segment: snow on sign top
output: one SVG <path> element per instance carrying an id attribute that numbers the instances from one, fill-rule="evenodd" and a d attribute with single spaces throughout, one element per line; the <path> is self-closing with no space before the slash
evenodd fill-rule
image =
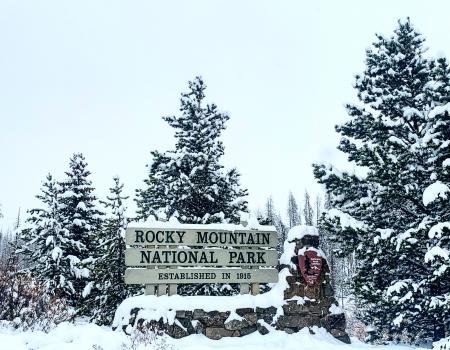
<path id="1" fill-rule="evenodd" d="M 223 224 L 219 223 L 207 224 L 188 224 L 180 223 L 175 217 L 171 217 L 168 221 L 159 221 L 150 219 L 144 222 L 130 222 L 127 227 L 130 228 L 140 228 L 145 227 L 149 228 L 165 230 L 170 228 L 194 230 L 198 229 L 219 230 L 235 231 L 238 230 L 256 230 L 276 232 L 275 226 L 267 225 L 261 225 L 255 220 L 249 220 L 247 226 L 234 224 Z"/>

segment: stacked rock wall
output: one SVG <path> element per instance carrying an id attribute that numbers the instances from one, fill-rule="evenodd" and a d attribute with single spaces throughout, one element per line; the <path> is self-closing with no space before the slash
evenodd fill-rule
<path id="1" fill-rule="evenodd" d="M 212 339 L 219 339 L 223 337 L 240 337 L 257 331 L 264 335 L 272 329 L 282 330 L 288 333 L 298 332 L 301 328 L 316 326 L 324 328 L 336 338 L 349 344 L 350 340 L 345 330 L 345 317 L 338 307 L 334 297 L 330 279 L 330 269 L 319 248 L 319 235 L 302 235 L 285 244 L 285 257 L 281 259 L 280 269 L 289 269 L 286 279 L 287 287 L 284 291 L 284 304 L 280 307 L 273 307 L 239 308 L 234 310 L 230 304 L 230 311 L 222 312 L 217 311 L 191 310 L 175 310 L 174 319 L 169 323 L 162 318 L 147 320 L 145 314 L 140 312 L 141 308 L 132 308 L 127 323 L 135 327 L 144 324 L 158 329 L 175 338 L 180 338 L 192 334 L 203 334 Z M 308 285 L 299 269 L 298 254 L 308 250 L 318 251 L 322 259 L 322 267 L 317 280 L 313 285 Z M 125 331 L 128 325 L 123 325 Z"/>

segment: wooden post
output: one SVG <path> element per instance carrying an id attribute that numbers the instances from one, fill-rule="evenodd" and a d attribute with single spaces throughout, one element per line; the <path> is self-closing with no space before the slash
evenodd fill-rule
<path id="1" fill-rule="evenodd" d="M 256 295 L 259 294 L 259 285 L 260 287 L 259 283 L 252 283 L 251 286 L 251 293 L 252 295 Z"/>
<path id="2" fill-rule="evenodd" d="M 158 284 L 157 287 L 157 296 L 161 296 L 166 294 L 167 284 Z"/>
<path id="3" fill-rule="evenodd" d="M 155 285 L 153 284 L 146 284 L 145 287 L 145 295 L 155 295 Z"/>
<path id="4" fill-rule="evenodd" d="M 172 295 L 176 295 L 177 293 L 177 284 L 169 284 L 169 296 Z"/>
<path id="5" fill-rule="evenodd" d="M 250 284 L 246 283 L 241 283 L 240 286 L 240 294 L 248 294 L 249 292 L 249 290 Z"/>

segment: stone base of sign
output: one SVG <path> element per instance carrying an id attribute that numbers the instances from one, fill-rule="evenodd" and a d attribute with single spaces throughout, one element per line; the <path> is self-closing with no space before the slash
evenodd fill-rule
<path id="1" fill-rule="evenodd" d="M 345 315 L 338 309 L 331 284 L 329 266 L 324 258 L 319 280 L 312 286 L 307 286 L 297 267 L 297 254 L 300 249 L 309 247 L 318 248 L 318 236 L 306 236 L 294 241 L 295 247 L 291 265 L 283 265 L 279 268 L 289 268 L 291 276 L 287 277 L 288 288 L 284 292 L 285 304 L 278 309 L 274 307 L 262 308 L 241 308 L 234 311 L 239 317 L 230 317 L 230 311 L 225 312 L 213 311 L 208 312 L 198 309 L 191 311 L 176 310 L 175 320 L 171 324 L 164 322 L 162 318 L 158 321 L 139 318 L 139 308 L 132 309 L 130 313 L 129 324 L 134 327 L 149 327 L 160 330 L 175 338 L 181 338 L 193 334 L 202 334 L 212 339 L 219 339 L 223 337 L 239 337 L 258 332 L 263 335 L 268 333 L 272 328 L 290 333 L 294 333 L 305 327 L 311 327 L 316 326 L 325 328 L 332 336 L 346 343 L 350 343 L 349 337 L 345 330 L 346 326 Z M 125 333 L 128 326 L 123 326 Z M 226 322 L 229 317 L 230 321 Z"/>
<path id="2" fill-rule="evenodd" d="M 334 337 L 346 343 L 351 342 L 345 330 L 345 318 L 343 313 L 323 315 L 323 309 L 329 310 L 330 303 L 326 301 L 321 303 L 313 302 L 307 302 L 303 305 L 299 305 L 296 301 L 289 301 L 283 307 L 284 315 L 278 315 L 275 307 L 253 309 L 249 308 L 238 309 L 234 312 L 241 317 L 225 323 L 231 312 L 220 312 L 216 311 L 206 312 L 202 310 L 186 311 L 177 311 L 175 321 L 171 324 L 166 323 L 161 319 L 157 321 L 150 321 L 143 319 L 136 319 L 139 309 L 132 310 L 130 324 L 135 327 L 148 327 L 162 331 L 174 338 L 181 338 L 193 334 L 203 334 L 209 338 L 217 340 L 226 337 L 241 337 L 256 332 L 266 335 L 272 327 L 290 334 L 297 332 L 302 328 L 316 326 L 325 328 Z"/>

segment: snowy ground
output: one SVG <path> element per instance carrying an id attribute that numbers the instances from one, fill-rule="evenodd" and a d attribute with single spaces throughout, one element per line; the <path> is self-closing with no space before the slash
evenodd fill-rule
<path id="1" fill-rule="evenodd" d="M 38 331 L 32 332 L 16 332 L 6 327 L 0 327 L 0 349 L 5 350 L 44 350 L 123 350 L 127 349 L 140 350 L 167 350 L 171 349 L 188 350 L 201 350 L 212 349 L 229 350 L 233 349 L 246 350 L 291 350 L 295 349 L 308 350 L 328 350 L 333 349 L 350 350 L 363 349 L 368 350 L 372 349 L 389 350 L 409 350 L 417 348 L 404 346 L 373 346 L 362 343 L 356 340 L 350 345 L 339 342 L 322 329 L 314 328 L 316 334 L 312 335 L 306 328 L 295 334 L 289 335 L 280 331 L 273 331 L 264 336 L 256 333 L 240 338 L 224 338 L 220 340 L 211 340 L 202 335 L 192 335 L 183 339 L 175 340 L 170 338 L 166 339 L 167 345 L 163 346 L 160 338 L 154 345 L 140 346 L 132 346 L 131 339 L 120 332 L 115 332 L 105 327 L 100 327 L 93 324 L 87 324 L 75 325 L 67 323 L 63 323 L 48 333 Z"/>

